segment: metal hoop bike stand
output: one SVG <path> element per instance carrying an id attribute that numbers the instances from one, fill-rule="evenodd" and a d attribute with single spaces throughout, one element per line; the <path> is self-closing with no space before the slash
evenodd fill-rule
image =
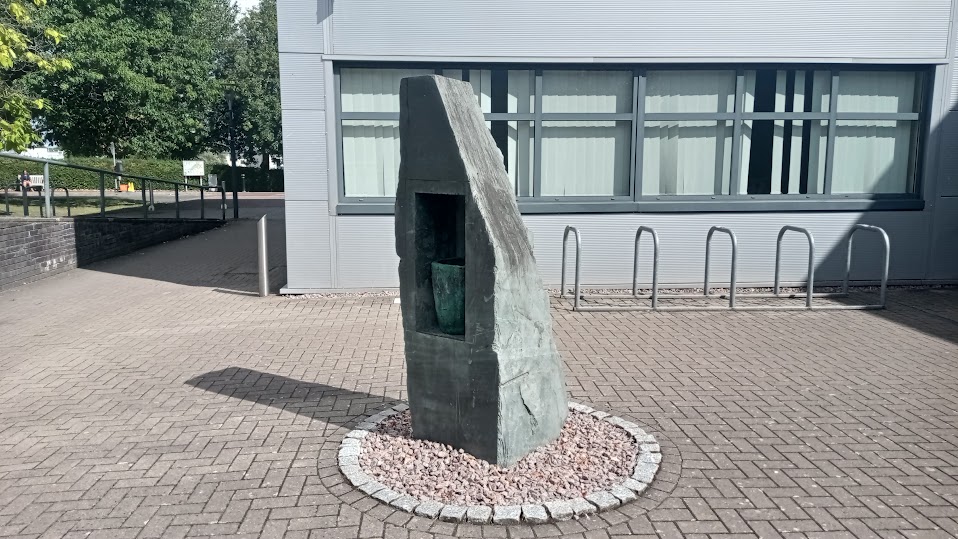
<path id="1" fill-rule="evenodd" d="M 564 231 L 563 238 L 563 243 L 561 273 L 561 280 L 560 297 L 565 297 L 566 291 L 566 271 L 567 249 L 567 241 L 570 232 L 574 233 L 576 244 L 576 260 L 574 282 L 573 310 L 581 310 L 579 303 L 580 299 L 581 256 L 581 238 L 577 229 L 572 226 L 567 226 Z"/>
<path id="2" fill-rule="evenodd" d="M 561 283 L 560 298 L 569 298 L 566 287 L 567 245 L 569 234 L 574 234 L 576 242 L 576 262 L 573 291 L 573 310 L 584 312 L 611 312 L 650 311 L 669 312 L 731 310 L 742 311 L 829 310 L 860 310 L 883 309 L 886 305 L 886 294 L 890 260 L 890 241 L 886 232 L 878 227 L 860 224 L 853 226 L 847 237 L 847 249 L 846 270 L 841 292 L 814 293 L 815 243 L 811 232 L 801 227 L 785 225 L 777 235 L 773 293 L 754 293 L 741 296 L 748 298 L 788 299 L 805 298 L 805 306 L 736 306 L 737 286 L 737 237 L 731 229 L 718 226 L 711 227 L 706 238 L 705 269 L 703 287 L 703 294 L 678 294 L 660 295 L 658 274 L 660 245 L 656 230 L 647 226 L 641 226 L 636 230 L 633 272 L 632 294 L 594 294 L 587 296 L 602 299 L 652 299 L 651 306 L 595 306 L 581 305 L 580 300 L 588 297 L 581 293 L 581 236 L 576 227 L 567 226 L 564 232 L 561 266 Z M 884 244 L 884 265 L 881 284 L 880 304 L 871 305 L 834 305 L 813 307 L 813 297 L 848 297 L 854 235 L 861 230 L 877 232 L 882 236 Z M 701 299 L 724 298 L 724 295 L 710 295 L 711 241 L 716 231 L 728 234 L 732 245 L 728 307 L 707 306 L 701 307 L 688 306 L 660 307 L 658 299 Z M 797 232 L 806 236 L 808 243 L 808 272 L 805 293 L 781 294 L 780 278 L 782 241 L 787 232 Z M 643 232 L 651 233 L 653 241 L 652 294 L 638 294 L 638 272 L 640 240 Z"/>
<path id="3" fill-rule="evenodd" d="M 817 307 L 816 310 L 872 310 L 885 309 L 887 304 L 887 289 L 890 261 L 890 240 L 885 230 L 876 226 L 861 224 L 855 224 L 847 235 L 847 247 L 846 270 L 842 290 L 844 295 L 848 296 L 850 276 L 852 267 L 852 247 L 855 234 L 860 231 L 871 231 L 879 234 L 883 242 L 884 258 L 880 288 L 879 304 Z"/>
<path id="4" fill-rule="evenodd" d="M 710 269 L 710 260 L 711 242 L 715 232 L 722 232 L 729 235 L 731 243 L 731 253 L 729 299 L 729 309 L 735 309 L 736 282 L 737 250 L 737 238 L 733 231 L 725 227 L 714 226 L 709 229 L 706 242 L 705 267 L 703 290 L 704 297 L 710 297 L 709 275 Z"/>

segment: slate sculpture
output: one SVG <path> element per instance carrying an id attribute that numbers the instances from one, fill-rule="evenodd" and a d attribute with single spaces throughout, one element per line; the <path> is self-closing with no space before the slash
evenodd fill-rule
<path id="1" fill-rule="evenodd" d="M 561 360 L 553 340 L 549 301 L 538 272 L 529 235 L 521 217 L 504 163 L 469 84 L 438 76 L 403 78 L 400 93 L 401 164 L 396 199 L 396 248 L 398 252 L 409 403 L 415 437 L 448 444 L 494 464 L 509 466 L 533 450 L 557 438 L 568 413 Z M 434 263 L 453 261 L 465 269 L 458 301 L 447 285 L 433 287 Z M 461 308 L 464 330 L 444 331 L 438 316 Z"/>

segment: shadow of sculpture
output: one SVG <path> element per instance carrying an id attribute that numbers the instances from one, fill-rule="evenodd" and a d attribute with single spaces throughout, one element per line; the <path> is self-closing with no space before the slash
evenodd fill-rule
<path id="1" fill-rule="evenodd" d="M 269 373 L 238 367 L 230 367 L 225 369 L 205 373 L 186 381 L 188 385 L 207 391 L 295 413 L 301 416 L 341 426 L 352 425 L 363 417 L 385 407 L 394 405 L 400 401 L 382 396 L 335 387 L 320 383 L 308 382 Z"/>

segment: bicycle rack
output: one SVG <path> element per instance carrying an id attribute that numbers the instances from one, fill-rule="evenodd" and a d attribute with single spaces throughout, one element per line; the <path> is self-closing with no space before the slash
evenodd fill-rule
<path id="1" fill-rule="evenodd" d="M 561 281 L 560 296 L 565 297 L 567 246 L 567 242 L 570 231 L 575 234 L 576 246 L 576 256 L 575 277 L 573 310 L 581 310 L 579 305 L 580 295 L 581 259 L 581 238 L 577 229 L 572 226 L 566 226 L 563 236 L 563 243 L 561 272 Z"/>
<path id="2" fill-rule="evenodd" d="M 647 231 L 652 236 L 653 242 L 653 259 L 651 305 L 653 310 L 658 307 L 658 278 L 659 256 L 659 241 L 657 233 L 653 228 L 645 226 L 639 226 L 635 235 L 634 255 L 633 280 L 632 295 L 638 297 L 638 275 L 639 253 L 640 242 L 642 233 Z"/>
<path id="3" fill-rule="evenodd" d="M 715 232 L 722 232 L 729 235 L 731 243 L 731 256 L 729 304 L 729 309 L 735 309 L 736 281 L 737 251 L 737 238 L 732 230 L 725 227 L 713 226 L 708 232 L 706 244 L 704 281 L 703 290 L 705 297 L 710 297 L 709 277 L 711 242 Z"/>
<path id="4" fill-rule="evenodd" d="M 860 231 L 869 231 L 878 233 L 882 237 L 883 245 L 884 260 L 880 290 L 879 304 L 831 306 L 820 307 L 815 309 L 830 310 L 870 310 L 885 309 L 887 304 L 887 286 L 890 262 L 890 240 L 886 232 L 880 227 L 862 224 L 855 224 L 847 235 L 847 247 L 846 270 L 841 294 L 848 296 L 849 284 L 852 265 L 852 247 L 855 234 Z"/>
<path id="5" fill-rule="evenodd" d="M 847 236 L 847 248 L 846 271 L 841 292 L 814 293 L 815 242 L 811 232 L 804 228 L 790 225 L 784 226 L 777 235 L 773 293 L 751 293 L 739 297 L 754 298 L 785 299 L 805 298 L 805 306 L 736 306 L 737 288 L 737 237 L 731 229 L 719 226 L 710 227 L 706 240 L 705 268 L 702 294 L 678 294 L 660 295 L 658 274 L 660 245 L 657 233 L 652 227 L 638 226 L 635 237 L 632 294 L 594 294 L 587 296 L 581 293 L 581 235 L 576 227 L 567 226 L 564 232 L 561 265 L 561 281 L 560 298 L 569 298 L 566 287 L 567 243 L 570 232 L 576 236 L 576 262 L 573 292 L 573 310 L 584 312 L 610 312 L 651 311 L 668 312 L 725 310 L 748 311 L 797 310 L 861 310 L 882 309 L 886 308 L 887 284 L 890 261 L 890 241 L 886 232 L 877 226 L 859 224 L 853 226 Z M 882 237 L 884 244 L 884 262 L 879 303 L 866 305 L 834 305 L 813 307 L 813 297 L 848 297 L 852 260 L 853 236 L 860 230 L 878 232 Z M 711 295 L 710 287 L 711 242 L 715 232 L 727 233 L 732 245 L 730 274 L 729 303 L 727 307 L 706 306 L 702 307 L 687 306 L 659 307 L 659 299 L 705 299 L 724 298 L 724 295 Z M 797 232 L 806 236 L 808 243 L 808 270 L 805 293 L 781 294 L 780 280 L 782 241 L 787 232 Z M 653 241 L 652 294 L 638 294 L 638 273 L 640 240 L 643 232 L 651 233 Z M 608 299 L 651 299 L 651 306 L 595 306 L 581 305 L 580 300 L 589 297 Z"/>

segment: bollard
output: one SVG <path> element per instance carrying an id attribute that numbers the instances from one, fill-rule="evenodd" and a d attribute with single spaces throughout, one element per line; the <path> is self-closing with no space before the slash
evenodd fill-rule
<path id="1" fill-rule="evenodd" d="M 265 214 L 258 222 L 257 226 L 258 248 L 259 297 L 265 297 L 269 295 L 268 258 L 267 247 L 267 223 Z"/>
<path id="2" fill-rule="evenodd" d="M 106 214 L 105 195 L 105 176 L 103 172 L 101 172 L 100 175 L 99 187 L 100 191 L 100 216 L 104 218 Z"/>
<path id="3" fill-rule="evenodd" d="M 43 188 L 45 214 L 46 218 L 56 214 L 55 213 L 52 208 L 51 195 L 52 197 L 52 187 L 49 169 L 49 163 L 44 163 L 43 170 L 44 183 Z"/>

